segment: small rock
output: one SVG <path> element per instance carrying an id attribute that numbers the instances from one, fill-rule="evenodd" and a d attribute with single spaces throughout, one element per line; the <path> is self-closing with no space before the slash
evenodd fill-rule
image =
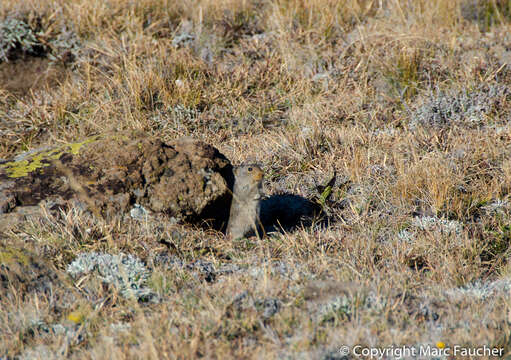
<path id="1" fill-rule="evenodd" d="M 200 259 L 186 265 L 187 270 L 195 270 L 199 274 L 200 278 L 205 280 L 207 282 L 211 282 L 215 281 L 217 275 L 214 268 L 213 264 L 209 262 Z"/>
<path id="2" fill-rule="evenodd" d="M 141 221 L 145 221 L 148 220 L 149 216 L 149 212 L 142 206 L 138 204 L 134 204 L 134 206 L 130 211 L 130 215 L 133 219 Z"/>
<path id="3" fill-rule="evenodd" d="M 260 300 L 256 300 L 255 303 L 256 308 L 258 308 L 260 312 L 261 310 L 263 319 L 268 319 L 280 311 L 281 305 L 281 304 L 280 300 L 271 298 L 267 298 L 267 299 Z"/>

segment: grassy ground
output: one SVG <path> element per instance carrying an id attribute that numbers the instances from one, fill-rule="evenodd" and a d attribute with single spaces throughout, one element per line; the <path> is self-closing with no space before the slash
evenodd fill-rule
<path id="1" fill-rule="evenodd" d="M 249 160 L 259 162 L 265 170 L 265 193 L 288 191 L 310 198 L 335 169 L 339 178 L 325 207 L 332 219 L 326 229 L 317 226 L 267 238 L 230 241 L 214 231 L 166 222 L 101 222 L 74 210 L 43 223 L 27 223 L 1 237 L 2 246 L 18 244 L 42 256 L 62 279 L 62 287 L 74 287 L 74 301 L 46 294 L 0 299 L 0 357 L 102 359 L 220 358 L 341 359 L 340 346 L 389 347 L 445 346 L 454 355 L 454 346 L 503 348 L 501 354 L 511 354 L 511 223 L 511 125 L 511 2 L 498 0 L 382 0 L 276 0 L 176 0 L 106 1 L 76 0 L 3 0 L 0 4 L 0 22 L 5 36 L 0 39 L 0 159 L 45 145 L 77 140 L 95 134 L 136 128 L 168 140 L 188 135 L 213 144 L 235 164 Z M 106 285 L 94 272 L 73 278 L 67 266 L 80 255 L 95 251 L 102 254 L 131 254 L 145 272 L 141 281 L 152 296 L 150 301 L 137 301 L 115 282 Z"/>

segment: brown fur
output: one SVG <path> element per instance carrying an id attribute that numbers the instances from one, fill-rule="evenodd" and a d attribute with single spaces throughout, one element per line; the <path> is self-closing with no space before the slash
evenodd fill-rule
<path id="1" fill-rule="evenodd" d="M 233 195 L 227 232 L 233 239 L 241 238 L 254 233 L 260 235 L 258 230 L 260 222 L 260 203 L 262 195 L 261 187 L 262 187 L 263 170 L 257 165 L 253 164 L 241 165 L 235 169 L 235 181 L 233 191 Z"/>

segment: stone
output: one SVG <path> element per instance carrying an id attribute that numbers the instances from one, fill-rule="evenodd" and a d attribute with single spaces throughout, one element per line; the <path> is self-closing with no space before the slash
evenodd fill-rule
<path id="1" fill-rule="evenodd" d="M 215 148 L 203 142 L 184 137 L 169 144 L 156 137 L 150 137 L 142 133 L 123 133 L 115 135 L 102 135 L 89 138 L 84 141 L 53 148 L 45 148 L 20 155 L 14 159 L 0 164 L 0 224 L 15 223 L 14 218 L 24 219 L 22 215 L 14 217 L 8 214 L 19 213 L 19 207 L 52 205 L 51 211 L 64 205 L 84 207 L 98 217 L 111 218 L 119 214 L 128 214 L 136 203 L 152 213 L 161 213 L 181 221 L 201 223 L 210 219 L 210 225 L 219 229 L 227 223 L 232 195 L 231 191 L 234 179 L 232 167 L 228 159 Z"/>

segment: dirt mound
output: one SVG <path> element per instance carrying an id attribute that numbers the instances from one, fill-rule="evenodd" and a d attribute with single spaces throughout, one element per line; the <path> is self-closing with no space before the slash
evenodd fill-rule
<path id="1" fill-rule="evenodd" d="M 228 159 L 208 144 L 190 139 L 184 139 L 168 144 L 155 137 L 148 137 L 144 134 L 125 134 L 112 136 L 96 136 L 81 142 L 50 149 L 41 149 L 23 154 L 0 165 L 0 214 L 0 218 L 20 212 L 19 208 L 34 206 L 44 203 L 50 208 L 73 205 L 88 209 L 97 216 L 109 218 L 118 214 L 126 214 L 135 203 L 150 211 L 169 215 L 180 221 L 197 222 L 212 219 L 215 227 L 219 228 L 227 219 L 231 198 L 230 191 L 233 181 L 232 167 Z"/>
<path id="2" fill-rule="evenodd" d="M 76 34 L 65 26 L 61 26 L 59 31 L 58 26 L 44 26 L 41 16 L 31 16 L 27 14 L 11 14 L 0 20 L 0 90 L 6 90 L 19 96 L 28 95 L 32 91 L 54 87 L 63 82 L 71 72 L 70 65 L 74 62 L 81 48 L 81 43 Z"/>
<path id="3" fill-rule="evenodd" d="M 55 86 L 64 81 L 69 72 L 63 64 L 53 63 L 47 58 L 39 57 L 28 57 L 24 59 L 19 59 L 9 62 L 0 62 L 0 89 L 6 90 L 17 95 L 24 95 L 37 90 Z"/>

